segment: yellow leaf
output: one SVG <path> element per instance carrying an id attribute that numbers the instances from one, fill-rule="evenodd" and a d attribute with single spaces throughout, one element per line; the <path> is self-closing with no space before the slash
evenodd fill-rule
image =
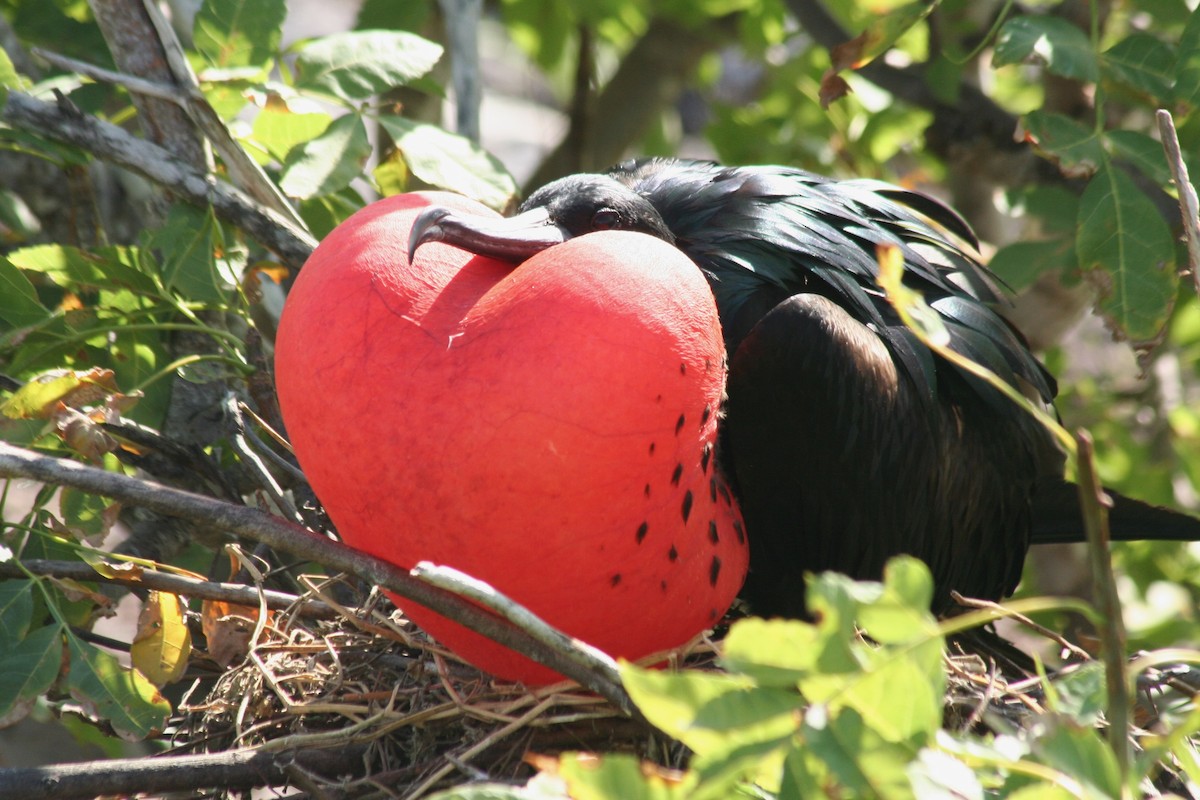
<path id="1" fill-rule="evenodd" d="M 161 687 L 179 680 L 187 665 L 191 649 L 191 636 L 185 620 L 185 609 L 178 595 L 153 590 L 144 604 L 138 620 L 138 629 L 131 647 L 132 664 L 155 685 Z"/>

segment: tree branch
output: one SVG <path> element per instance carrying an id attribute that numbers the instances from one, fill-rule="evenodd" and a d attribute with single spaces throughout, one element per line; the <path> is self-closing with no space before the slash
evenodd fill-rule
<path id="1" fill-rule="evenodd" d="M 52 104 L 19 92 L 10 92 L 0 118 L 9 125 L 80 148 L 101 159 L 122 167 L 166 188 L 186 201 L 201 207 L 211 205 L 219 217 L 247 232 L 263 245 L 277 254 L 285 264 L 294 269 L 300 268 L 317 243 L 313 238 L 277 214 L 261 206 L 239 190 L 188 166 L 157 145 L 134 136 L 112 124 L 84 114 L 64 99 Z"/>
<path id="2" fill-rule="evenodd" d="M 361 772 L 364 748 L 360 746 L 343 746 L 329 749 L 311 749 L 277 753 L 248 750 L 236 750 L 213 754 L 108 760 L 31 768 L 0 769 L 0 797 L 24 800 L 67 800 L 105 796 L 159 795 L 169 792 L 216 786 L 226 789 L 247 789 L 267 785 L 282 786 L 288 782 L 295 768 L 335 781 L 344 774 Z"/>
<path id="3" fill-rule="evenodd" d="M 608 663 L 601 662 L 582 649 L 567 653 L 550 647 L 533 636 L 456 595 L 433 586 L 397 566 L 318 535 L 298 525 L 250 507 L 240 506 L 67 460 L 41 455 L 0 441 L 0 476 L 28 478 L 46 483 L 70 487 L 240 535 L 303 559 L 354 574 L 434 611 L 556 671 L 600 695 L 627 714 L 636 715 L 636 711 L 624 688 L 611 677 Z"/>
<path id="4" fill-rule="evenodd" d="M 537 187 L 571 172 L 604 168 L 621 159 L 632 144 L 641 136 L 666 104 L 677 98 L 684 81 L 690 77 L 703 57 L 731 39 L 734 33 L 729 18 L 717 19 L 698 29 L 687 28 L 668 19 L 657 17 L 652 19 L 646 32 L 622 60 L 616 73 L 595 99 L 587 119 L 593 119 L 598 127 L 587 138 L 591 146 L 586 156 L 590 163 L 572 163 L 573 150 L 580 135 L 570 131 L 538 168 L 527 186 Z M 572 125 L 581 123 L 573 118 Z"/>
<path id="5" fill-rule="evenodd" d="M 33 559 L 21 561 L 19 565 L 11 562 L 0 562 L 0 578 L 24 578 L 28 572 L 38 575 L 119 585 L 134 589 L 163 591 L 199 599 L 222 601 L 239 605 L 257 606 L 262 598 L 271 609 L 286 609 L 294 607 L 302 618 L 330 619 L 338 617 L 338 611 L 321 601 L 305 599 L 287 593 L 271 590 L 262 590 L 242 584 L 205 581 L 187 576 L 147 569 L 117 570 L 112 574 L 100 574 L 90 564 L 79 561 L 64 561 Z"/>

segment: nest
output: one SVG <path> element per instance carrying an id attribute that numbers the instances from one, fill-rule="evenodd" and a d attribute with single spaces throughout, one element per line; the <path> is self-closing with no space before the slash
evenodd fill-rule
<path id="1" fill-rule="evenodd" d="M 419 798 L 439 789 L 473 780 L 524 783 L 534 772 L 530 754 L 552 754 L 570 750 L 631 753 L 670 769 L 686 766 L 687 750 L 640 721 L 630 719 L 601 698 L 568 682 L 535 689 L 502 683 L 458 660 L 401 617 L 384 596 L 375 591 L 354 611 L 341 606 L 333 619 L 313 620 L 290 610 L 259 626 L 258 643 L 238 665 L 197 680 L 179 705 L 183 715 L 174 731 L 175 752 L 218 752 L 241 748 L 279 751 L 330 747 L 355 754 L 353 774 L 314 779 L 320 784 L 336 783 L 338 796 Z M 945 661 L 948 676 L 944 725 L 949 730 L 1002 733 L 1031 729 L 1045 712 L 1046 699 L 1031 659 L 1011 644 L 990 633 L 981 639 L 954 640 Z M 1196 697 L 1195 672 L 1184 676 L 1168 671 L 1149 674 L 1142 682 L 1135 724 L 1141 732 L 1152 728 L 1162 701 Z M 718 670 L 719 635 L 702 638 L 673 656 L 676 663 L 691 668 Z M 1155 783 L 1159 791 L 1192 796 L 1171 766 L 1164 764 Z M 1039 644 L 1068 650 L 1077 667 L 1087 654 L 1035 625 L 1032 634 L 1046 639 Z"/>
<path id="2" fill-rule="evenodd" d="M 376 591 L 357 609 L 344 609 L 332 620 L 307 620 L 290 610 L 263 627 L 257 641 L 239 665 L 195 681 L 178 707 L 185 714 L 172 733 L 176 752 L 217 752 L 240 748 L 354 748 L 362 753 L 360 775 L 337 784 L 347 796 L 420 797 L 432 791 L 469 780 L 522 781 L 534 773 L 526 754 L 582 750 L 632 753 L 665 765 L 682 766 L 687 756 L 680 746 L 571 682 L 532 689 L 502 682 L 457 659 L 396 612 L 386 597 Z M 715 668 L 716 647 L 703 638 L 675 656 L 687 667 Z"/>

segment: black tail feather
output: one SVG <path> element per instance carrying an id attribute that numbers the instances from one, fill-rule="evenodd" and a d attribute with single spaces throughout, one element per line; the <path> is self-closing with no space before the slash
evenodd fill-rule
<path id="1" fill-rule="evenodd" d="M 1106 493 L 1112 500 L 1109 516 L 1110 537 L 1114 541 L 1160 540 L 1165 541 L 1200 541 L 1200 519 L 1189 514 L 1137 500 L 1106 489 Z M 1033 519 L 1030 544 L 1045 544 L 1083 542 L 1086 538 L 1082 518 L 1077 485 L 1064 481 L 1040 483 L 1034 496 Z"/>

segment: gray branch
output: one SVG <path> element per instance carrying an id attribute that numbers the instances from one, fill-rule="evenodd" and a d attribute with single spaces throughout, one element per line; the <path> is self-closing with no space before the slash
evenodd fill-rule
<path id="1" fill-rule="evenodd" d="M 64 99 L 51 104 L 20 92 L 10 92 L 0 119 L 11 126 L 74 146 L 137 174 L 167 189 L 182 199 L 201 207 L 211 204 L 217 216 L 241 228 L 278 255 L 287 266 L 298 270 L 316 245 L 314 238 L 276 213 L 263 207 L 239 190 L 188 166 L 157 145 L 135 136 L 112 124 L 84 114 Z"/>

